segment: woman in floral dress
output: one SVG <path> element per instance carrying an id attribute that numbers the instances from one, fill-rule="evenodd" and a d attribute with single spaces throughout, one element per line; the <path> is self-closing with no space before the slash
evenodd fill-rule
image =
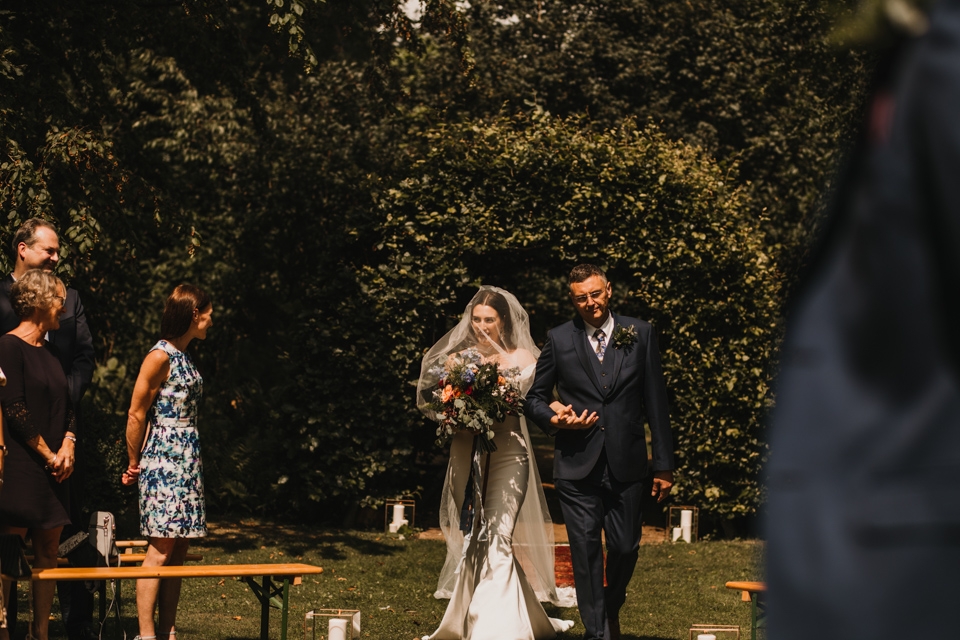
<path id="1" fill-rule="evenodd" d="M 193 338 L 205 340 L 207 330 L 212 324 L 212 304 L 207 294 L 195 286 L 182 284 L 177 286 L 167 300 L 161 321 L 161 339 L 147 355 L 140 369 L 130 406 L 126 432 L 129 466 L 121 478 L 125 485 L 139 484 L 141 533 L 148 537 L 149 545 L 143 566 L 182 565 L 191 539 L 206 536 L 206 529 L 201 457 L 196 424 L 199 402 L 202 392 L 202 380 L 186 350 Z M 162 579 L 139 579 L 137 585 L 137 602 L 140 640 L 176 637 L 175 622 L 182 579 Z M 159 617 L 156 625 L 153 619 L 159 599 Z"/>

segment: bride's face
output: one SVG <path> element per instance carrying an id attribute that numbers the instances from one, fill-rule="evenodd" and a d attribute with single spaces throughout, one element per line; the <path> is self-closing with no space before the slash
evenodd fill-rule
<path id="1" fill-rule="evenodd" d="M 486 305 L 476 305 L 472 311 L 472 324 L 476 338 L 482 344 L 488 342 L 488 338 L 498 344 L 502 344 L 501 336 L 502 324 L 503 324 L 499 314 L 494 308 Z"/>

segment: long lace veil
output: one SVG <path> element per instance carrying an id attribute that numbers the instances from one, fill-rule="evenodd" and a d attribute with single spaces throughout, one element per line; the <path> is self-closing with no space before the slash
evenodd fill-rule
<path id="1" fill-rule="evenodd" d="M 513 550 L 531 586 L 541 601 L 548 601 L 561 606 L 573 606 L 570 594 L 559 597 L 555 586 L 553 529 L 528 430 L 527 422 L 521 415 L 520 422 L 529 457 L 529 472 L 527 493 L 518 515 L 513 535 Z M 499 293 L 509 304 L 509 319 L 504 318 L 502 333 L 504 346 L 510 353 L 523 349 L 531 355 L 523 364 L 522 391 L 526 394 L 533 382 L 534 365 L 539 352 L 530 334 L 528 315 L 514 296 L 505 290 L 484 284 L 467 306 L 459 323 L 429 350 L 423 359 L 417 390 L 417 404 L 428 417 L 435 420 L 435 413 L 425 406 L 438 384 L 438 376 L 430 371 L 445 362 L 449 355 L 473 347 L 480 347 L 471 322 L 472 310 L 475 304 L 491 292 Z M 450 599 L 463 551 L 464 535 L 459 528 L 460 515 L 451 481 L 451 468 L 448 464 L 440 507 L 440 525 L 447 544 L 447 553 L 434 597 Z M 490 348 L 490 341 L 485 341 L 486 349 Z"/>

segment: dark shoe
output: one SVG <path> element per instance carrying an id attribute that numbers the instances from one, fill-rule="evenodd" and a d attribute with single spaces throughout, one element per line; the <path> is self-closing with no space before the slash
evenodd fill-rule
<path id="1" fill-rule="evenodd" d="M 74 629 L 68 630 L 67 636 L 68 640 L 98 640 L 98 635 L 88 628 L 82 628 L 78 629 Z"/>
<path id="2" fill-rule="evenodd" d="M 614 619 L 612 618 L 607 620 L 610 633 L 610 640 L 620 640 L 621 637 L 620 632 L 620 626 L 619 619 Z"/>

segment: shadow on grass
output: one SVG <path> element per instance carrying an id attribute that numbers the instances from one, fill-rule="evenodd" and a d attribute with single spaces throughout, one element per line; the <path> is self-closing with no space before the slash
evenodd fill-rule
<path id="1" fill-rule="evenodd" d="M 287 555 L 294 557 L 302 556 L 309 552 L 329 560 L 341 560 L 345 558 L 344 549 L 348 548 L 367 556 L 394 556 L 402 550 L 396 546 L 381 542 L 381 537 L 374 533 L 331 531 L 304 525 L 293 526 L 246 519 L 229 520 L 221 519 L 210 527 L 211 541 L 228 553 L 257 550 L 266 547 L 277 548 Z"/>

